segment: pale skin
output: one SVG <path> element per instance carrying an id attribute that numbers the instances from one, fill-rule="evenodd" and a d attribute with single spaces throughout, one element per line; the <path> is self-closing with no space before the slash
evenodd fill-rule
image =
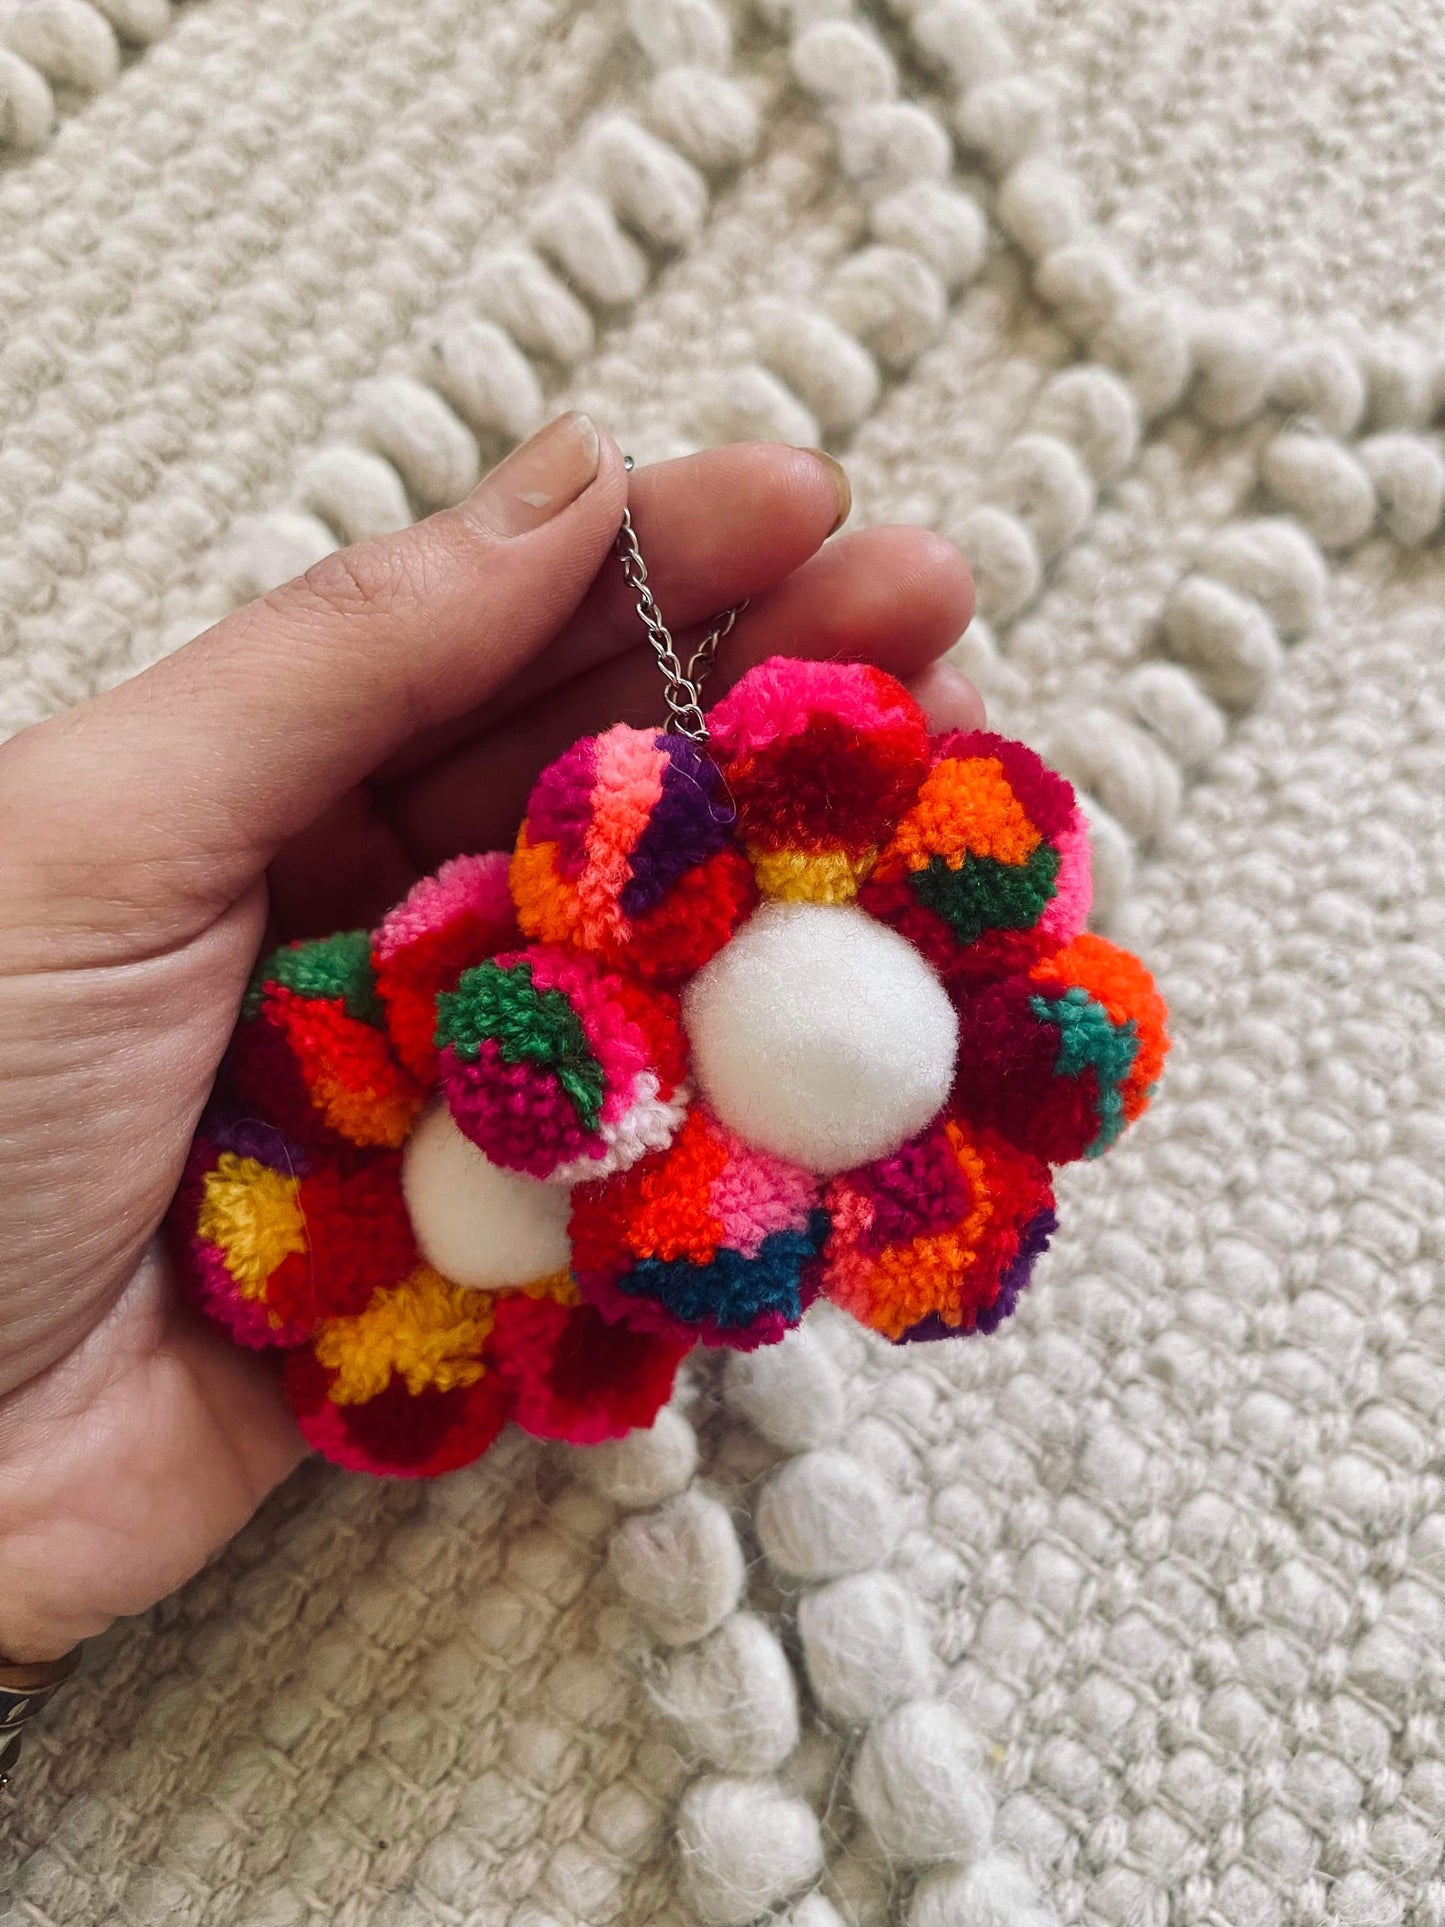
<path id="1" fill-rule="evenodd" d="M 462 507 L 338 555 L 230 618 L 139 678 L 0 747 L 0 1655 L 47 1660 L 176 1589 L 239 1529 L 305 1451 L 270 1365 L 199 1322 L 183 1304 L 157 1235 L 262 943 L 372 923 L 416 878 L 452 854 L 508 845 L 537 771 L 576 738 L 616 721 L 662 722 L 661 687 L 611 550 L 628 499 L 661 608 L 679 634 L 746 596 L 753 602 L 724 649 L 710 694 L 771 653 L 868 659 L 907 679 L 940 727 L 980 725 L 983 706 L 967 680 L 939 661 L 970 619 L 973 592 L 963 559 L 941 538 L 910 528 L 875 528 L 828 539 L 848 503 L 840 471 L 813 452 L 743 444 L 626 475 L 617 445 L 583 418 L 565 416 L 507 460 Z"/>

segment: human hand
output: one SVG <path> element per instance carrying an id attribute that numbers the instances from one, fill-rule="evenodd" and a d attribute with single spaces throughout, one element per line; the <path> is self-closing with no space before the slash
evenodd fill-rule
<path id="1" fill-rule="evenodd" d="M 176 1588 L 239 1528 L 305 1450 L 269 1362 L 232 1344 L 183 1305 L 157 1236 L 261 943 L 372 923 L 444 857 L 508 845 L 536 773 L 573 741 L 616 720 L 661 721 L 661 683 L 611 548 L 628 499 L 661 609 L 680 634 L 747 596 L 753 603 L 725 645 L 709 700 L 751 664 L 773 653 L 868 658 L 908 680 L 939 726 L 978 726 L 982 705 L 962 676 L 937 663 L 972 613 L 964 561 L 938 537 L 906 528 L 864 530 L 823 545 L 848 503 L 840 470 L 810 451 L 742 444 L 636 472 L 629 485 L 616 444 L 575 414 L 560 418 L 490 474 L 468 502 L 399 534 L 337 553 L 121 687 L 0 747 L 0 1651 L 15 1659 L 47 1659 Z"/>

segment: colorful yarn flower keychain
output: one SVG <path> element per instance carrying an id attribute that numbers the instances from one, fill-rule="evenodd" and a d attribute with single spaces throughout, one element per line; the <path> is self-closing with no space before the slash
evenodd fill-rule
<path id="1" fill-rule="evenodd" d="M 1166 1052 L 1164 1003 L 1136 958 L 1083 929 L 1091 895 L 1087 828 L 1071 787 L 1025 746 L 982 731 L 936 735 L 903 685 L 870 665 L 773 659 L 750 671 L 705 715 L 699 690 L 734 609 L 684 668 L 651 594 L 629 516 L 618 549 L 666 682 L 669 728 L 615 727 L 576 744 L 538 778 L 513 853 L 457 857 L 417 885 L 377 928 L 287 945 L 259 965 L 172 1215 L 175 1243 L 191 1298 L 242 1344 L 283 1350 L 286 1391 L 309 1442 L 340 1465 L 399 1476 L 443 1473 L 481 1455 L 509 1419 L 538 1436 L 592 1443 L 652 1422 L 692 1344 L 749 1348 L 779 1340 L 820 1293 L 894 1343 L 992 1331 L 1010 1311 L 1056 1226 L 1050 1166 L 1103 1151 L 1148 1103 Z"/>

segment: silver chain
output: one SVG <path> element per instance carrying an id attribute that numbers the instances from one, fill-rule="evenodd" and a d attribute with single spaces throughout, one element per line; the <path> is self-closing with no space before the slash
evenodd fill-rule
<path id="1" fill-rule="evenodd" d="M 707 741 L 707 728 L 702 703 L 702 689 L 715 664 L 718 648 L 748 605 L 746 599 L 723 613 L 684 664 L 650 589 L 646 564 L 640 550 L 629 510 L 625 507 L 616 544 L 624 576 L 635 596 L 637 612 L 646 629 L 664 679 L 664 695 L 673 730 L 698 742 Z M 629 472 L 634 466 L 630 455 L 624 459 Z"/>

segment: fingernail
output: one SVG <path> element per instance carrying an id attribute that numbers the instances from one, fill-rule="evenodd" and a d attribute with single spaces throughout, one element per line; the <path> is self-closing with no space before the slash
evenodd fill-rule
<path id="1" fill-rule="evenodd" d="M 936 731 L 983 729 L 986 723 L 984 703 L 979 691 L 964 671 L 945 659 L 938 659 L 907 679 L 908 688 L 925 712 Z"/>
<path id="2" fill-rule="evenodd" d="M 851 485 L 845 470 L 839 462 L 824 450 L 814 447 L 807 447 L 802 451 L 810 456 L 824 468 L 833 486 L 837 502 L 837 515 L 829 533 L 836 532 L 848 518 L 852 504 Z"/>
<path id="3" fill-rule="evenodd" d="M 504 537 L 516 537 L 540 527 L 571 504 L 597 476 L 600 456 L 598 430 L 590 417 L 578 410 L 559 416 L 514 450 L 483 479 L 464 505 L 464 512 L 492 533 Z"/>

